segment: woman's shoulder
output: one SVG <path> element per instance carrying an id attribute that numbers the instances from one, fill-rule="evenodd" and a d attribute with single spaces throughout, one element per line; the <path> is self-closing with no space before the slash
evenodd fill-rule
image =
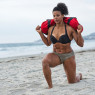
<path id="1" fill-rule="evenodd" d="M 71 29 L 73 28 L 69 25 L 67 24 L 66 24 L 66 28 Z"/>
<path id="2" fill-rule="evenodd" d="M 52 30 L 54 26 L 50 26 L 48 30 L 48 31 L 52 31 Z"/>
<path id="3" fill-rule="evenodd" d="M 66 29 L 69 31 L 75 31 L 74 28 L 73 29 L 70 25 L 66 24 Z"/>

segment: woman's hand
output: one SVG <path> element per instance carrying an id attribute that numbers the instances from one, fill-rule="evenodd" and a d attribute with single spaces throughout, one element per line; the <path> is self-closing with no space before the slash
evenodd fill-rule
<path id="1" fill-rule="evenodd" d="M 81 30 L 79 29 L 77 29 L 77 33 L 80 34 L 81 34 Z"/>
<path id="2" fill-rule="evenodd" d="M 77 33 L 80 34 L 82 33 L 83 27 L 80 25 L 78 25 Z"/>
<path id="3" fill-rule="evenodd" d="M 42 33 L 41 28 L 39 25 L 36 27 L 36 31 L 39 33 Z"/>

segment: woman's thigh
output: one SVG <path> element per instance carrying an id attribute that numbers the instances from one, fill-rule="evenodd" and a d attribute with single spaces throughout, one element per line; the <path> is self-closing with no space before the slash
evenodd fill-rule
<path id="1" fill-rule="evenodd" d="M 61 64 L 60 58 L 55 54 L 54 53 L 50 53 L 48 54 L 44 57 L 42 62 L 43 64 L 47 64 L 51 67 L 54 67 Z"/>
<path id="2" fill-rule="evenodd" d="M 67 77 L 69 83 L 74 83 L 76 80 L 76 66 L 75 57 L 73 56 L 65 60 L 63 66 L 64 64 L 64 67 Z"/>

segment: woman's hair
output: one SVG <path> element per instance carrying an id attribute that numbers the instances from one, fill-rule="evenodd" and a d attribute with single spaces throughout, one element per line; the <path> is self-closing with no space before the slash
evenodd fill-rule
<path id="1" fill-rule="evenodd" d="M 60 14 L 68 15 L 68 10 L 67 6 L 63 3 L 58 3 L 56 7 L 54 7 L 53 12 L 56 11 L 60 11 L 62 13 Z"/>

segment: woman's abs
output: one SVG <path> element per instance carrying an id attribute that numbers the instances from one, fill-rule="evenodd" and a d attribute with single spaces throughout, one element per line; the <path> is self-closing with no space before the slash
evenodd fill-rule
<path id="1" fill-rule="evenodd" d="M 72 51 L 72 49 L 70 45 L 70 43 L 66 44 L 57 43 L 53 45 L 53 52 L 62 53 L 68 53 Z"/>

